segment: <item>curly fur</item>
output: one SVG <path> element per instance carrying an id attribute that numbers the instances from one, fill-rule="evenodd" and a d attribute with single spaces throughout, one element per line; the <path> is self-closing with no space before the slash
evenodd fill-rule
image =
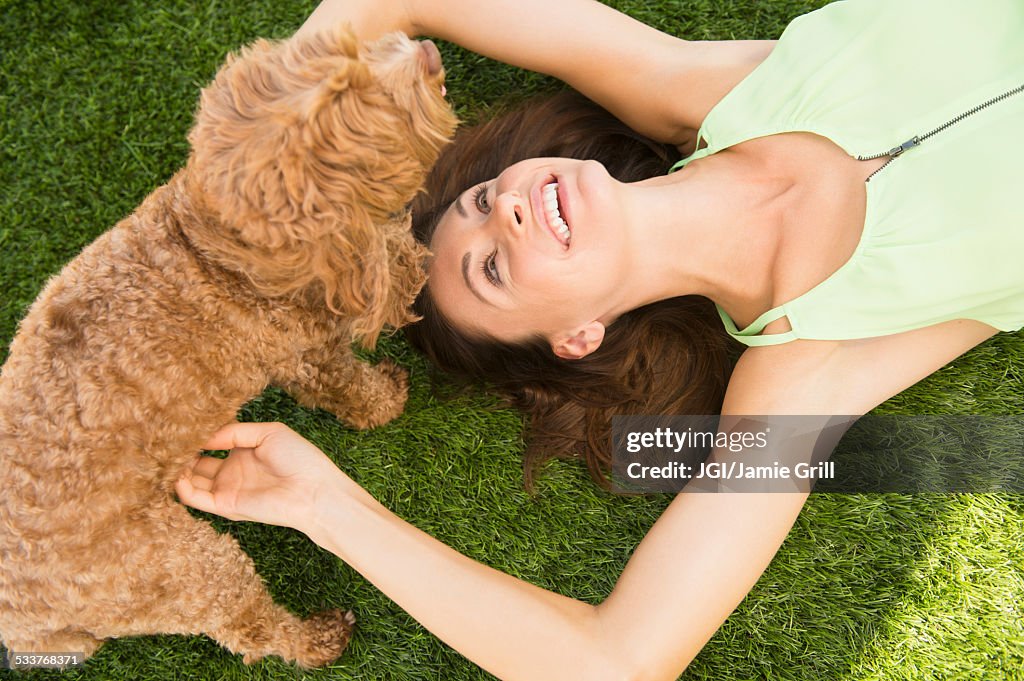
<path id="1" fill-rule="evenodd" d="M 430 74 L 416 44 L 397 33 L 367 46 L 340 30 L 276 43 L 259 41 L 228 60 L 202 94 L 187 165 L 128 217 L 97 239 L 48 284 L 21 324 L 0 377 L 0 551 L 0 639 L 10 651 L 94 651 L 106 638 L 151 633 L 205 633 L 249 661 L 272 654 L 313 667 L 337 658 L 350 637 L 352 615 L 335 610 L 300 620 L 273 602 L 249 560 L 233 539 L 194 518 L 171 496 L 175 479 L 206 439 L 270 383 L 283 387 L 305 406 L 325 408 L 359 429 L 381 424 L 401 413 L 406 397 L 405 373 L 393 365 L 363 365 L 350 353 L 352 340 L 372 345 L 385 325 L 398 326 L 412 319 L 410 305 L 423 283 L 423 249 L 411 239 L 407 207 L 456 122 L 441 94 L 442 73 Z"/>

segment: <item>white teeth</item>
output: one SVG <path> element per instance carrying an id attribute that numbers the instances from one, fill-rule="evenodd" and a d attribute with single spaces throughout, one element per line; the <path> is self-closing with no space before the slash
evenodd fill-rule
<path id="1" fill-rule="evenodd" d="M 562 239 L 567 241 L 572 234 L 567 224 L 560 214 L 558 206 L 557 183 L 550 183 L 542 188 L 542 199 L 548 222 L 555 233 Z"/>

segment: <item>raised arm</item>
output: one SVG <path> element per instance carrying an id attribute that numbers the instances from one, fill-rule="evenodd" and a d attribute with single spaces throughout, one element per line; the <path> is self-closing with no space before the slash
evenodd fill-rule
<path id="1" fill-rule="evenodd" d="M 593 0 L 390 0 L 371 2 L 364 0 L 324 0 L 300 30 L 311 30 L 340 21 L 349 21 L 360 35 L 369 38 L 391 30 L 446 39 L 478 53 L 506 63 L 557 77 L 608 109 L 633 128 L 656 139 L 679 144 L 689 138 L 712 106 L 770 52 L 774 41 L 695 42 L 682 40 L 661 32 Z"/>

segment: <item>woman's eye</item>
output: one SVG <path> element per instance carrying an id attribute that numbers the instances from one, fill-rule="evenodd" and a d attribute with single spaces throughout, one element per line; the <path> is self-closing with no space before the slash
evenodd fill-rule
<path id="1" fill-rule="evenodd" d="M 482 263 L 482 270 L 485 277 L 493 286 L 501 286 L 501 281 L 496 263 L 496 251 L 492 251 Z"/>
<path id="2" fill-rule="evenodd" d="M 473 199 L 473 203 L 477 210 L 483 213 L 488 213 L 490 208 L 487 199 L 487 184 L 485 183 L 480 185 L 474 190 Z"/>

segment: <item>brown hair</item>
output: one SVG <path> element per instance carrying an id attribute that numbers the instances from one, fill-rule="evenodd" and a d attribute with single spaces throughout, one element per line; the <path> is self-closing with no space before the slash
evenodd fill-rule
<path id="1" fill-rule="evenodd" d="M 592 478 L 606 488 L 611 461 L 611 416 L 630 414 L 707 414 L 719 412 L 730 368 L 727 337 L 709 300 L 696 296 L 671 298 L 626 313 L 609 326 L 600 348 L 581 360 L 566 360 L 556 357 L 543 337 L 514 345 L 459 332 L 440 312 L 431 297 L 428 283 L 414 305 L 422 320 L 405 328 L 408 339 L 438 368 L 460 379 L 491 384 L 529 416 L 529 439 L 523 467 L 527 488 L 531 488 L 539 466 L 552 457 L 582 457 Z M 677 156 L 675 149 L 642 136 L 578 93 L 568 91 L 535 99 L 482 124 L 461 130 L 430 173 L 425 190 L 413 203 L 413 227 L 416 239 L 428 246 L 441 215 L 459 194 L 475 184 L 494 178 L 507 167 L 523 159 L 546 156 L 599 160 L 618 181 L 631 182 L 665 173 Z"/>

